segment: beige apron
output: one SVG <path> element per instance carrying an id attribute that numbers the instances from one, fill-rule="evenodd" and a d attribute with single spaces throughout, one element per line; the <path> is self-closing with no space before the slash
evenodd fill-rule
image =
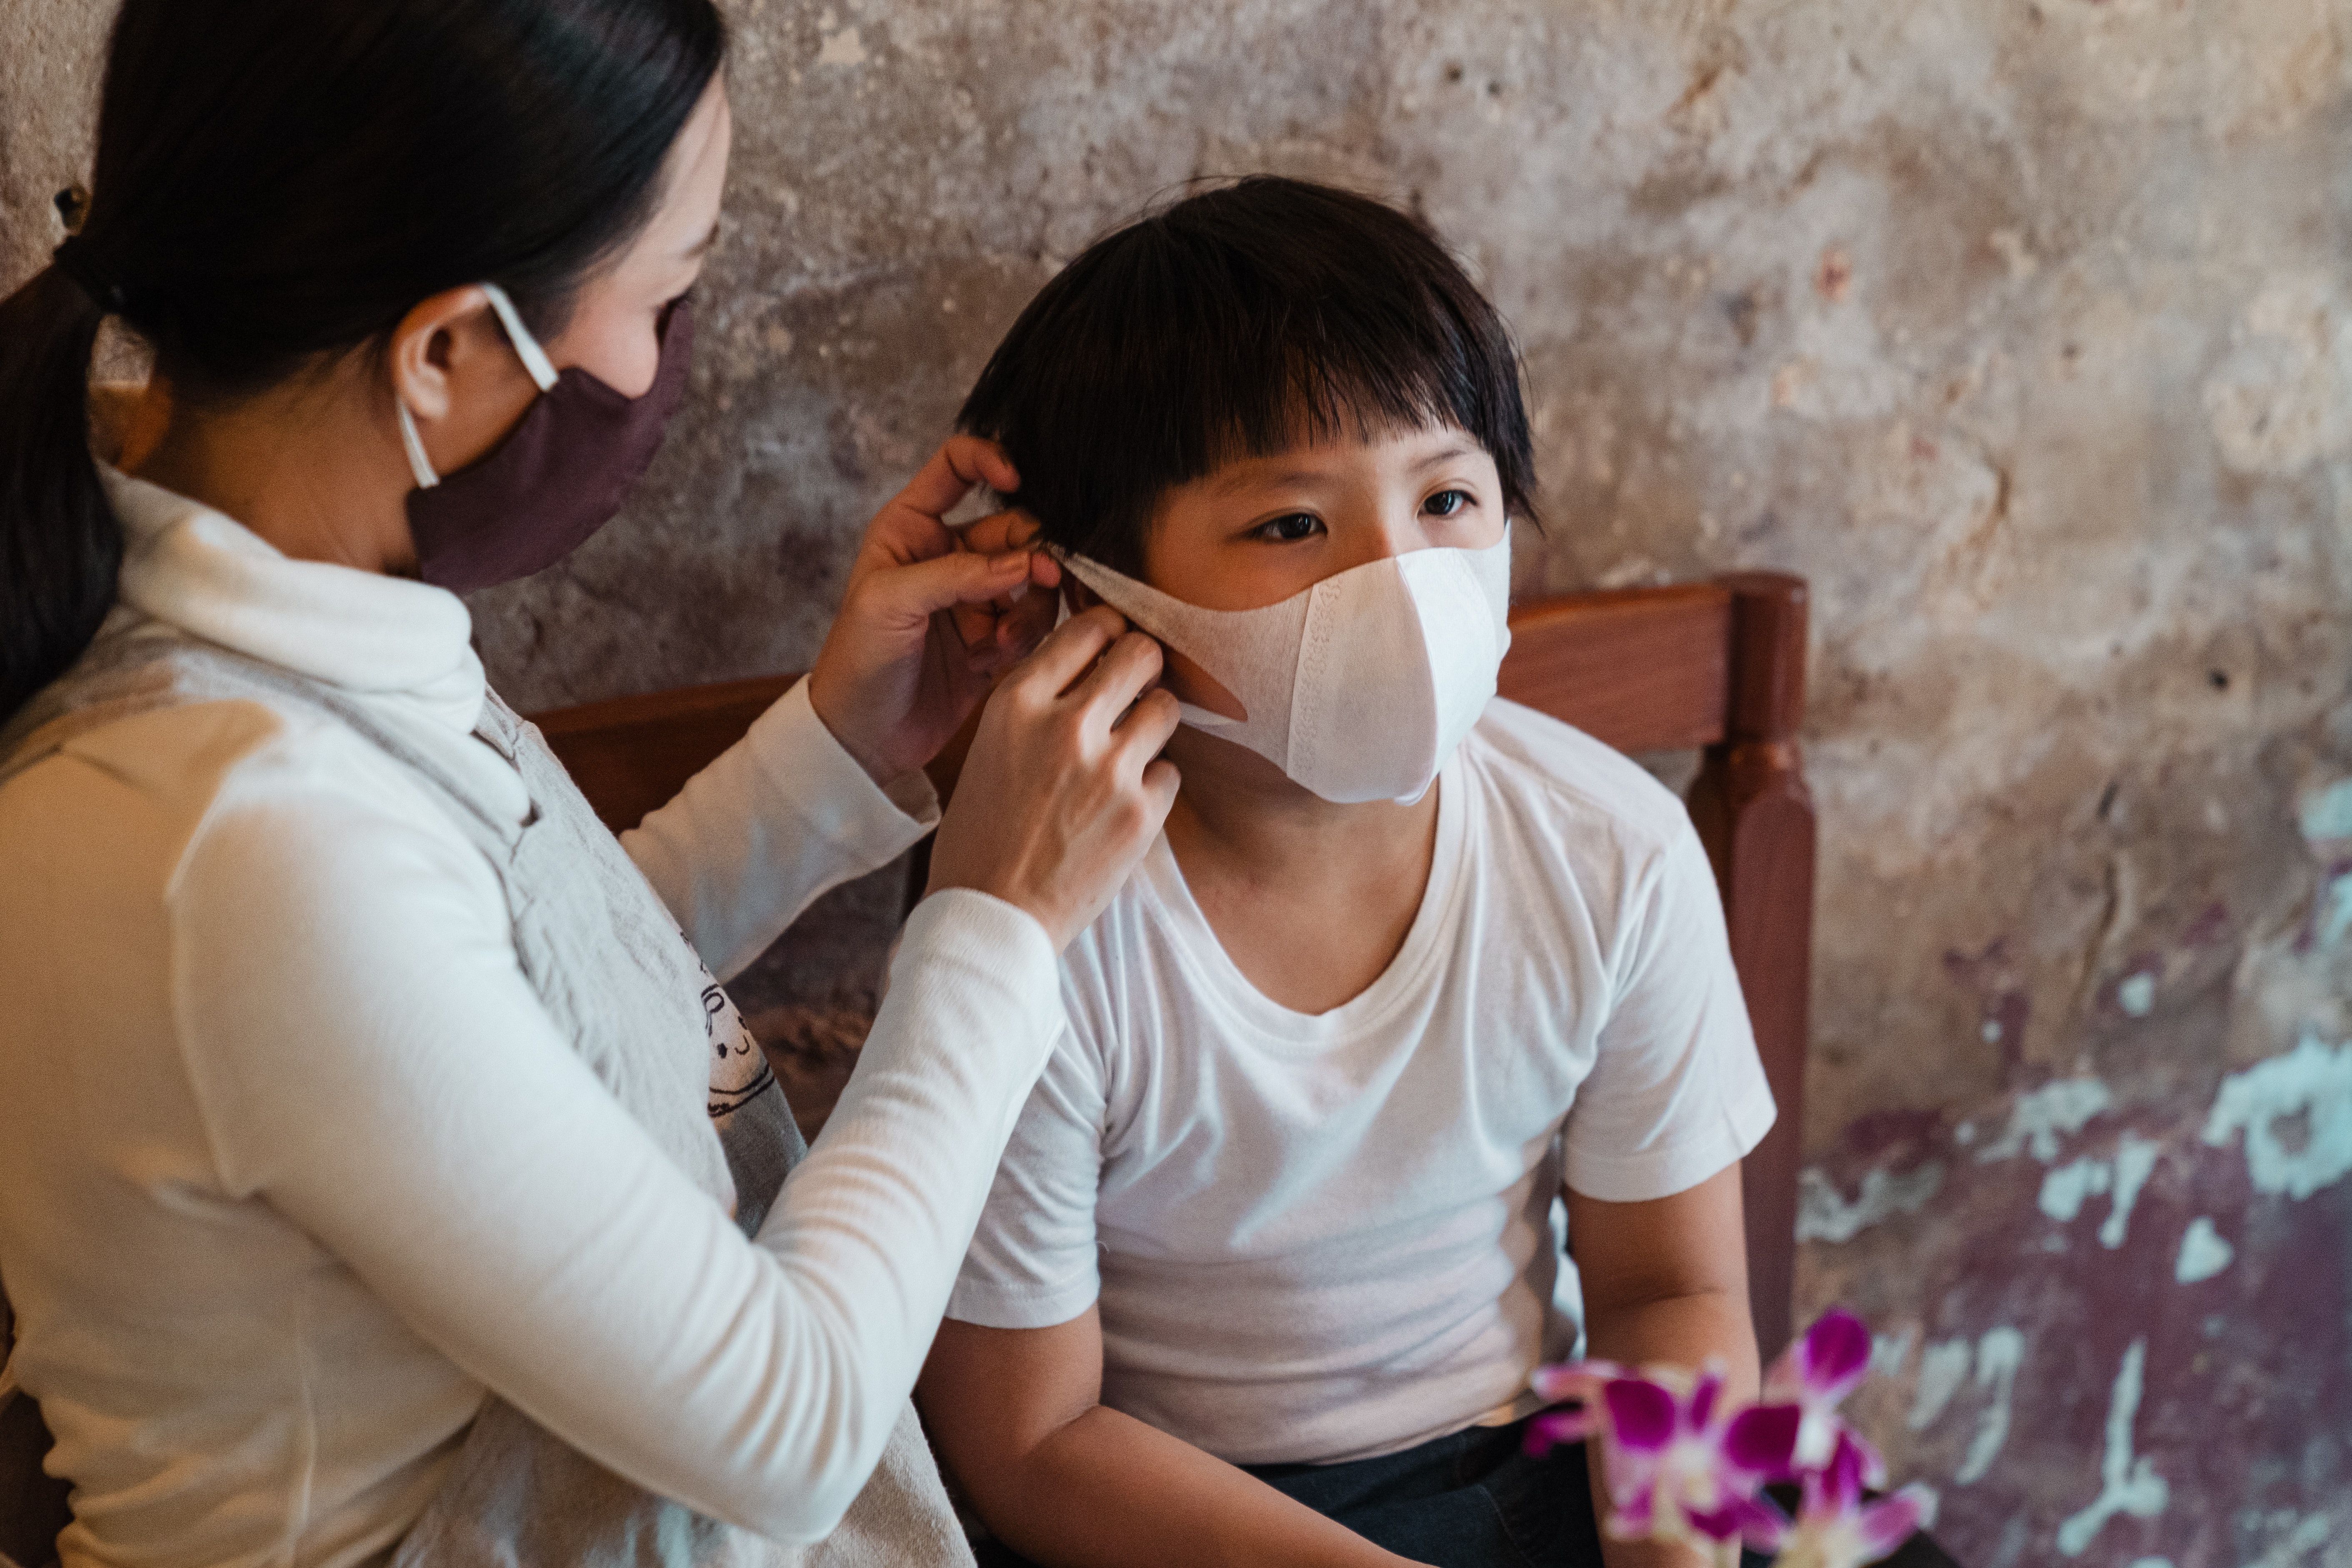
<path id="1" fill-rule="evenodd" d="M 528 820 L 513 825 L 346 692 L 210 644 L 152 635 L 107 637 L 0 732 L 0 782 L 93 729 L 137 713 L 198 702 L 238 700 L 330 715 L 403 765 L 490 863 L 505 889 L 519 963 L 552 1018 L 615 1098 L 716 1203 L 739 1199 L 736 1217 L 747 1234 L 755 1233 L 787 1171 L 806 1152 L 781 1091 L 738 1014 L 655 893 L 532 727 L 490 693 L 475 736 L 516 767 L 532 801 Z M 487 1400 L 435 1498 L 392 1558 L 393 1568 L 780 1568 L 789 1564 L 917 1568 L 973 1562 L 911 1407 L 904 1407 L 877 1470 L 834 1536 L 814 1548 L 787 1548 L 647 1493 L 574 1451 L 495 1396 Z M 0 1379 L 0 1501 L 42 1491 L 37 1466 L 47 1443 L 28 1401 Z M 0 1296 L 0 1357 L 9 1342 L 5 1296 Z"/>

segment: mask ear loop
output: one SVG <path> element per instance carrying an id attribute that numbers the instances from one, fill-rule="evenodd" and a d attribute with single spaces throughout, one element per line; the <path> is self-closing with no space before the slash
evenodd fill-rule
<path id="1" fill-rule="evenodd" d="M 480 285 L 520 362 L 542 394 L 552 390 L 559 376 L 541 345 L 528 330 L 509 296 L 499 285 L 487 282 Z M 442 480 L 433 468 L 407 405 L 395 398 L 396 418 L 414 480 L 419 489 L 435 489 Z"/>
<path id="2" fill-rule="evenodd" d="M 524 367 L 542 393 L 551 391 L 558 381 L 558 374 L 539 343 L 524 324 L 518 310 L 503 289 L 493 282 L 481 285 Z"/>

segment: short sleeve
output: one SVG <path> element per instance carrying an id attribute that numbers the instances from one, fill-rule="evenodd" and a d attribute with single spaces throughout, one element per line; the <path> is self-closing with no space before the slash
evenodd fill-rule
<path id="1" fill-rule="evenodd" d="M 1685 1192 L 1744 1157 L 1775 1121 L 1775 1109 L 1731 956 L 1718 889 L 1696 833 L 1686 825 L 1649 875 L 1633 879 L 1622 929 L 1611 1012 L 1600 1034 L 1593 1068 L 1578 1091 L 1565 1125 L 1563 1145 L 1566 1184 L 1581 1194 L 1609 1202 L 1646 1201 Z"/>
<path id="2" fill-rule="evenodd" d="M 1046 1328 L 1068 1321 L 1095 1302 L 1100 1291 L 1095 1218 L 1108 1107 L 1100 1060 L 1075 1031 L 1065 1027 L 1050 1061 L 1021 1113 L 949 1304 L 947 1317 L 985 1327 L 1011 1329 Z"/>

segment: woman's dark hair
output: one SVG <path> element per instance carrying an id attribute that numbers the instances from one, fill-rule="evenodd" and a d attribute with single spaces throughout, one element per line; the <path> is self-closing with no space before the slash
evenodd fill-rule
<path id="1" fill-rule="evenodd" d="M 576 287 L 639 231 L 659 202 L 665 156 L 722 61 L 725 29 L 711 0 L 126 0 L 110 37 L 87 216 L 54 264 L 0 303 L 0 722 L 80 656 L 113 601 L 123 543 L 89 451 L 88 376 L 101 318 L 112 311 L 147 341 L 175 402 L 228 399 L 273 384 L 323 356 L 381 341 L 417 302 L 449 288 L 487 280 L 505 287 L 534 326 L 559 331 Z"/>
<path id="2" fill-rule="evenodd" d="M 1502 319 L 1430 231 L 1412 218 L 1366 196 L 1295 180 L 1258 176 L 1187 198 L 1094 243 L 1033 299 L 992 355 L 959 415 L 959 428 L 1000 442 L 1023 478 L 1017 501 L 1039 521 L 1047 542 L 1139 575 L 1145 529 L 1160 495 L 1229 461 L 1349 433 L 1453 425 L 1477 440 L 1496 461 L 1510 515 L 1534 521 L 1535 469 L 1516 353 Z"/>

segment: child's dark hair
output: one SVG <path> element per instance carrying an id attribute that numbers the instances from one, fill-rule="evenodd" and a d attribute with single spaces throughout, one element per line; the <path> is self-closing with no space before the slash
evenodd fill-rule
<path id="1" fill-rule="evenodd" d="M 1364 195 L 1289 179 L 1260 176 L 1190 197 L 1096 242 L 1038 293 L 996 350 L 958 416 L 959 428 L 1000 442 L 1023 478 L 1017 502 L 1039 521 L 1046 542 L 1139 575 L 1144 532 L 1160 496 L 1233 459 L 1350 433 L 1450 424 L 1476 439 L 1496 461 L 1510 516 L 1534 520 L 1535 474 L 1517 355 L 1502 319 L 1430 231 L 1413 219 Z"/>

